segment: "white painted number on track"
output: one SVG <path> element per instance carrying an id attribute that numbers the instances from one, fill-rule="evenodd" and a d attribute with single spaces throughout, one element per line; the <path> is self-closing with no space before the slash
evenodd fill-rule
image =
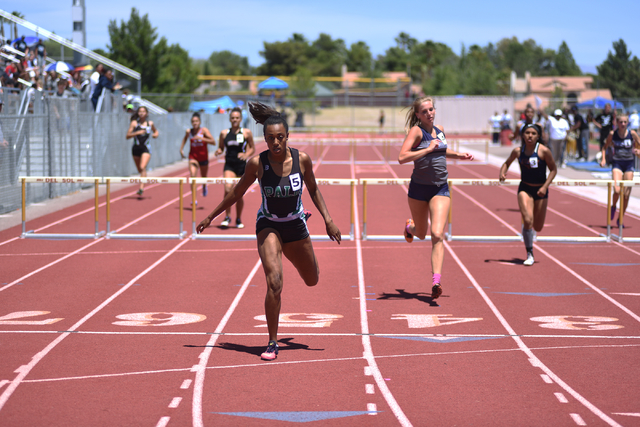
<path id="1" fill-rule="evenodd" d="M 343 317 L 342 315 L 334 314 L 308 313 L 281 313 L 279 317 L 279 327 L 308 327 L 317 328 L 330 327 L 332 322 Z M 266 322 L 266 316 L 264 315 L 254 316 L 254 319 L 262 322 Z M 254 327 L 267 327 L 267 323 L 263 324 L 257 325 Z"/>
<path id="2" fill-rule="evenodd" d="M 568 316 L 543 316 L 530 318 L 533 322 L 541 322 L 540 327 L 552 329 L 575 330 L 607 330 L 624 328 L 625 326 L 608 324 L 601 324 L 604 322 L 614 322 L 619 320 L 616 318 L 608 317 L 586 316 Z"/>
<path id="3" fill-rule="evenodd" d="M 24 311 L 20 312 L 14 312 L 1 317 L 0 318 L 0 325 L 47 325 L 55 323 L 59 321 L 63 320 L 63 318 L 54 318 L 37 321 L 29 320 L 14 320 L 25 318 L 45 315 L 51 313 L 48 311 Z"/>
<path id="4" fill-rule="evenodd" d="M 120 321 L 113 322 L 114 325 L 125 326 L 164 326 L 181 325 L 200 322 L 206 319 L 205 315 L 190 313 L 155 312 L 154 312 L 147 313 L 135 313 L 118 315 L 115 317 L 122 320 Z"/>
<path id="5" fill-rule="evenodd" d="M 426 328 L 449 325 L 459 323 L 478 321 L 482 320 L 482 318 L 470 318 L 448 317 L 453 315 L 449 314 L 427 315 L 425 314 L 394 314 L 391 320 L 408 320 L 408 328 Z"/>

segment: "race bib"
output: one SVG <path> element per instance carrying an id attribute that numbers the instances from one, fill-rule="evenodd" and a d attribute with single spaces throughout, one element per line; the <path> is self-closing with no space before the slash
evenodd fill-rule
<path id="1" fill-rule="evenodd" d="M 538 158 L 536 157 L 532 157 L 530 158 L 529 159 L 529 163 L 531 168 L 538 168 Z"/>
<path id="2" fill-rule="evenodd" d="M 239 132 L 236 136 L 236 141 L 239 145 L 240 144 L 244 143 L 244 136 L 242 132 Z"/>
<path id="3" fill-rule="evenodd" d="M 302 181 L 301 177 L 299 173 L 295 173 L 290 175 L 289 178 L 292 190 L 294 191 L 298 191 L 301 189 L 302 185 Z"/>

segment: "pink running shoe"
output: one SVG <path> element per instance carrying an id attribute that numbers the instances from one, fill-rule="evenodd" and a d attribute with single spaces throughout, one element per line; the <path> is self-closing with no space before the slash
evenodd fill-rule
<path id="1" fill-rule="evenodd" d="M 404 231 L 404 237 L 407 242 L 410 243 L 413 241 L 413 235 L 409 233 L 408 228 L 415 225 L 412 219 L 407 219 L 406 221 L 406 225 Z"/>
<path id="2" fill-rule="evenodd" d="M 269 341 L 267 349 L 261 355 L 261 359 L 269 361 L 274 360 L 277 358 L 277 353 L 278 355 L 279 348 L 276 341 Z"/>

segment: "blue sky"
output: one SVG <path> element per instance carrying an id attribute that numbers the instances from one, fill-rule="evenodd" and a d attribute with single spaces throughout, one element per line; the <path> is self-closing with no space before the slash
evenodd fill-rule
<path id="1" fill-rule="evenodd" d="M 304 0 L 272 2 L 243 0 L 227 1 L 190 0 L 183 2 L 173 0 L 137 1 L 111 0 L 107 1 L 85 0 L 87 12 L 87 48 L 104 48 L 109 42 L 107 27 L 110 20 L 128 19 L 133 5 L 143 14 L 148 14 L 159 35 L 166 37 L 169 43 L 178 43 L 195 58 L 207 58 L 212 51 L 229 50 L 248 58 L 252 66 L 264 62 L 259 53 L 265 41 L 284 41 L 295 32 L 304 34 L 308 40 L 315 40 L 321 32 L 345 40 L 347 46 L 362 39 L 376 56 L 395 44 L 394 39 L 402 30 L 420 41 L 429 39 L 446 44 L 459 54 L 462 45 L 495 43 L 505 37 L 517 37 L 520 41 L 531 38 L 544 47 L 557 49 L 563 40 L 567 42 L 577 63 L 585 70 L 595 73 L 595 67 L 604 61 L 615 40 L 624 39 L 633 55 L 640 56 L 640 30 L 634 23 L 640 15 L 640 0 L 621 0 L 609 3 L 586 1 L 483 1 L 370 1 L 326 0 L 321 2 Z M 68 38 L 72 34 L 71 11 L 72 1 L 24 0 L 0 6 L 23 13 L 28 21 Z"/>

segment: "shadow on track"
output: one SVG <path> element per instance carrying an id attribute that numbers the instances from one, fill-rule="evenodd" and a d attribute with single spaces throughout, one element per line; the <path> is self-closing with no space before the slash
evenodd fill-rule
<path id="1" fill-rule="evenodd" d="M 525 260 L 520 258 L 514 258 L 510 259 L 485 259 L 484 263 L 497 263 L 508 264 L 519 265 L 523 265 L 523 264 Z"/>
<path id="2" fill-rule="evenodd" d="M 412 299 L 427 303 L 431 306 L 439 306 L 436 301 L 429 296 L 431 294 L 421 293 L 423 292 L 413 293 L 407 292 L 403 289 L 396 289 L 397 293 L 387 293 L 383 292 L 377 299 L 380 300 L 403 299 L 407 300 Z M 445 296 L 444 294 L 440 296 Z"/>
<path id="3" fill-rule="evenodd" d="M 213 347 L 225 350 L 229 350 L 259 356 L 265 351 L 265 345 L 257 346 L 248 346 L 240 344 L 227 342 L 223 342 Z M 278 339 L 279 351 L 297 350 L 318 351 L 324 351 L 324 349 L 319 349 L 311 348 L 305 344 L 300 344 L 292 342 L 293 338 Z M 197 347 L 208 347 L 205 345 L 185 345 L 183 346 L 192 348 Z"/>

